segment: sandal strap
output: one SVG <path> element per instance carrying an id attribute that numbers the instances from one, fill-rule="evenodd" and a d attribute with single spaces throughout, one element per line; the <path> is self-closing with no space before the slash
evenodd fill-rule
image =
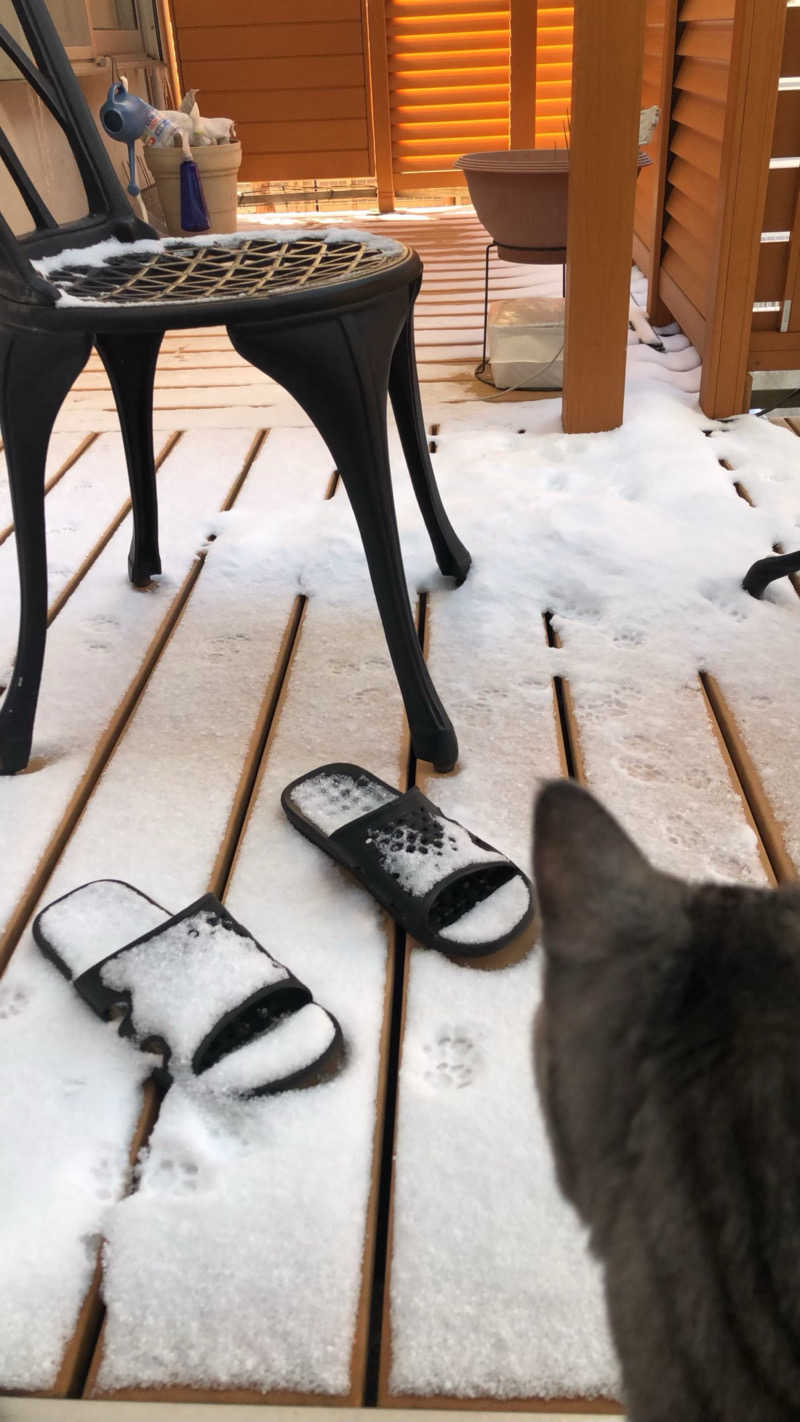
<path id="1" fill-rule="evenodd" d="M 458 883 L 484 875 L 486 870 L 508 869 L 507 878 L 519 872 L 510 860 L 445 814 L 416 786 L 400 796 L 337 829 L 330 837 L 340 856 L 357 876 L 396 916 L 401 917 L 411 932 L 430 933 L 431 912 L 444 891 Z M 492 893 L 496 883 L 486 889 Z"/>
<path id="2" fill-rule="evenodd" d="M 279 1016 L 311 1002 L 311 991 L 249 934 L 212 893 L 205 895 L 149 932 L 113 952 L 73 980 L 75 988 L 93 1010 L 105 1020 L 121 1014 L 120 1034 L 132 1037 L 140 1047 L 152 1043 L 170 1060 L 200 1073 L 216 1063 L 222 1056 L 260 1035 Z"/>

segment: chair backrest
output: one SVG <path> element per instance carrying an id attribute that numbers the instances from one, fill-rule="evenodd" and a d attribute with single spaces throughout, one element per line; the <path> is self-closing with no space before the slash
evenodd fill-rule
<path id="1" fill-rule="evenodd" d="M 33 61 L 4 26 L 0 25 L 0 49 L 10 58 L 17 70 L 60 126 L 72 150 L 87 198 L 88 214 L 72 222 L 58 223 L 22 164 L 6 133 L 0 128 L 0 156 L 31 217 L 34 230 L 18 237 L 0 214 L 0 298 L 51 304 L 53 291 L 36 273 L 28 259 L 52 254 L 68 247 L 82 247 L 114 235 L 124 242 L 155 235 L 153 229 L 136 217 L 111 163 L 44 0 L 10 0 L 33 56 Z"/>

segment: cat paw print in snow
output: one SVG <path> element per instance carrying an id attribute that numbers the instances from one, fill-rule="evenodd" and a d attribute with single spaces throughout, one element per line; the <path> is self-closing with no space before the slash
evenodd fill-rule
<path id="1" fill-rule="evenodd" d="M 472 1082 L 480 1063 L 479 1051 L 467 1032 L 457 1027 L 442 1027 L 434 1041 L 424 1045 L 425 1063 L 424 1078 L 427 1083 L 436 1087 L 447 1089 L 468 1087 Z"/>
<path id="2" fill-rule="evenodd" d="M 22 1014 L 28 1003 L 28 992 L 23 988 L 12 989 L 5 986 L 0 992 L 0 1020 L 8 1020 Z"/>

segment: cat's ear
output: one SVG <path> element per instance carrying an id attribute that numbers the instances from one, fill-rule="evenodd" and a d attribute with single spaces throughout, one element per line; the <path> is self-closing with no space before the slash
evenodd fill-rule
<path id="1" fill-rule="evenodd" d="M 655 870 L 620 826 L 588 792 L 568 780 L 547 783 L 536 799 L 534 825 L 534 872 L 546 950 L 559 958 L 584 961 L 599 960 L 647 930 L 647 923 L 672 908 L 680 886 Z"/>

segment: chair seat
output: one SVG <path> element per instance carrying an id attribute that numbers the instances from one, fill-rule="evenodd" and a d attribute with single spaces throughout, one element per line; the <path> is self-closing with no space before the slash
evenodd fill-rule
<path id="1" fill-rule="evenodd" d="M 229 236 L 148 240 L 125 244 L 112 239 L 87 248 L 61 253 L 33 263 L 42 276 L 58 290 L 57 306 L 138 306 L 158 304 L 269 299 L 273 295 L 323 288 L 381 275 L 403 264 L 409 256 L 408 249 L 391 239 L 378 239 L 367 233 L 350 232 L 342 237 L 315 230 L 281 232 L 273 230 L 267 234 L 243 233 Z"/>

